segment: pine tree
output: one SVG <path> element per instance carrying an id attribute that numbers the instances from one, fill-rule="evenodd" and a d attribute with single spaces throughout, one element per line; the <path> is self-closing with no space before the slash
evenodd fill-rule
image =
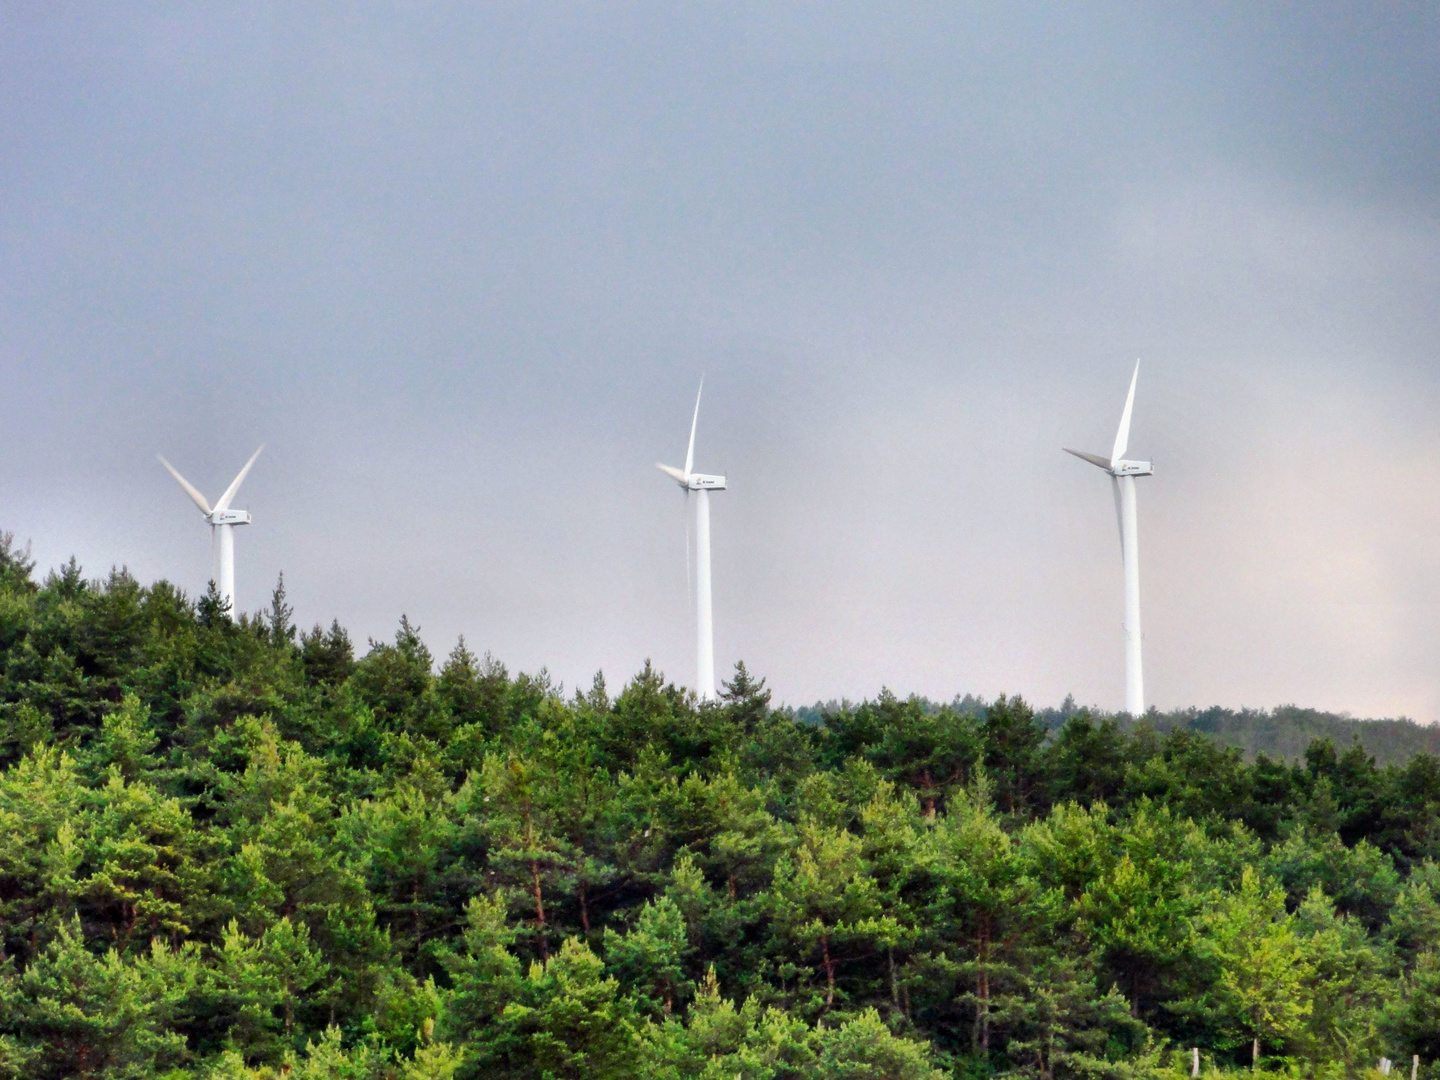
<path id="1" fill-rule="evenodd" d="M 930 931 L 920 944 L 928 946 L 930 980 L 927 999 L 940 990 L 933 976 L 943 977 L 947 1001 L 968 1013 L 968 1044 L 973 1055 L 989 1056 L 994 1019 L 1015 989 L 1023 962 L 1023 927 L 1042 914 L 1036 887 L 1023 873 L 1023 865 L 993 809 L 987 775 L 982 769 L 969 789 L 956 790 L 948 801 L 948 810 L 924 836 L 926 862 L 934 882 L 919 922 Z"/>
<path id="2" fill-rule="evenodd" d="M 839 969 L 858 952 L 871 952 L 878 941 L 893 937 L 896 929 L 891 917 L 884 915 L 878 885 L 864 870 L 861 841 L 847 831 L 809 822 L 800 826 L 796 850 L 778 861 L 770 894 L 773 925 L 778 942 L 800 963 L 789 966 L 806 989 L 808 962 L 815 962 L 824 980 L 824 991 L 813 992 L 820 1012 L 829 1012 L 836 1004 Z"/>
<path id="3" fill-rule="evenodd" d="M 685 973 L 687 956 L 690 952 L 684 915 L 671 898 L 662 896 L 642 908 L 633 928 L 627 933 L 606 932 L 606 964 L 619 976 L 624 984 L 633 988 L 635 1000 L 641 1011 L 669 1016 L 689 993 L 691 985 Z"/>
<path id="4" fill-rule="evenodd" d="M 286 648 L 293 643 L 296 633 L 296 629 L 292 621 L 293 609 L 287 602 L 283 570 L 278 575 L 277 583 L 272 593 L 271 604 L 266 616 L 266 623 L 272 646 L 278 649 Z"/>
<path id="5" fill-rule="evenodd" d="M 1440 949 L 1429 949 L 1419 955 L 1412 970 L 1403 979 L 1398 997 L 1388 1003 L 1383 1020 L 1384 1029 L 1403 1053 L 1420 1055 L 1428 1064 L 1440 1060 Z"/>
<path id="6" fill-rule="evenodd" d="M 1305 960 L 1312 970 L 1309 987 L 1314 1005 L 1305 1025 L 1302 1049 L 1308 1059 L 1341 1062 L 1353 1070 L 1380 1056 L 1379 1020 L 1390 991 L 1387 958 L 1356 917 L 1337 913 L 1333 902 L 1319 886 L 1314 886 L 1295 914 L 1297 931 L 1302 937 Z"/>
<path id="7" fill-rule="evenodd" d="M 480 782 L 485 808 L 484 827 L 493 844 L 492 864 L 506 869 L 508 879 L 526 891 L 532 912 L 536 946 L 542 960 L 548 957 L 551 932 L 546 906 L 547 882 L 571 861 L 571 854 L 560 833 L 559 824 L 547 797 L 555 790 L 555 776 L 535 760 L 491 755 L 485 759 Z"/>
<path id="8" fill-rule="evenodd" d="M 86 950 L 77 920 L 60 925 L 58 936 L 18 975 L 12 969 L 0 977 L 0 1034 L 10 1037 L 29 1061 L 26 1075 L 33 1080 L 92 1078 L 115 1080 L 156 1076 L 161 1069 L 183 1063 L 187 1056 L 186 1041 L 175 1027 L 201 970 L 194 946 L 173 950 L 158 940 L 147 953 L 126 958 L 113 949 L 98 957 Z"/>
<path id="9" fill-rule="evenodd" d="M 1200 899 L 1191 886 L 1195 872 L 1183 843 L 1187 830 L 1164 810 L 1142 804 L 1125 827 L 1111 834 L 1116 855 L 1076 900 L 1077 929 L 1093 946 L 1106 971 L 1125 991 L 1135 1016 L 1146 1013 L 1163 991 L 1166 980 L 1190 955 L 1192 922 L 1199 912 Z"/>
<path id="10" fill-rule="evenodd" d="M 113 767 L 124 781 L 131 783 L 154 770 L 159 764 L 159 759 L 154 753 L 160 742 L 150 722 L 150 709 L 142 703 L 137 695 L 131 693 L 125 695 L 119 707 L 105 714 L 100 733 L 87 748 L 84 758 L 87 769 L 96 779 L 102 777 Z"/>
<path id="11" fill-rule="evenodd" d="M 730 682 L 722 682 L 720 698 L 725 704 L 727 717 L 747 735 L 751 734 L 769 718 L 771 693 L 765 686 L 766 679 L 755 680 L 751 677 L 743 661 L 736 661 L 734 676 Z"/>
<path id="12" fill-rule="evenodd" d="M 555 956 L 543 963 L 533 962 L 522 987 L 520 1002 L 507 1006 L 498 1020 L 504 1039 L 518 1048 L 508 1059 L 503 1075 L 528 1080 L 626 1080 L 635 1075 L 636 1060 L 640 1047 L 639 1024 L 629 1000 L 621 994 L 617 980 L 605 977 L 601 960 L 579 939 L 566 938 Z"/>
<path id="13" fill-rule="evenodd" d="M 1280 1048 L 1300 1036 L 1315 1007 L 1310 985 L 1315 973 L 1314 962 L 1307 956 L 1293 915 L 1286 913 L 1282 889 L 1265 885 L 1256 869 L 1246 866 L 1238 892 L 1219 896 L 1197 926 L 1200 952 L 1218 966 L 1220 976 L 1203 1001 L 1234 1031 L 1251 1041 L 1251 1062 L 1257 1066 L 1263 1046 Z"/>
<path id="14" fill-rule="evenodd" d="M 1124 1059 L 1144 1045 L 1145 1025 L 1132 1017 L 1124 996 L 1113 986 L 1105 993 L 1097 992 L 1094 974 L 1083 959 L 1052 954 L 1043 958 L 1035 970 L 1027 973 L 1019 980 L 1019 988 L 997 1012 L 994 1022 L 1006 1032 L 1004 1052 L 1017 1074 L 1042 1080 L 1127 1076 L 1134 1065 Z"/>

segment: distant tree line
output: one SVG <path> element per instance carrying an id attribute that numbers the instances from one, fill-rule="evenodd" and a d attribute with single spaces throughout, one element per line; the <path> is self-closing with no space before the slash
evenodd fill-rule
<path id="1" fill-rule="evenodd" d="M 1316 740 L 1327 740 L 1344 748 L 1357 741 L 1381 764 L 1401 763 L 1418 753 L 1440 754 L 1440 728 L 1405 718 L 1363 720 L 1293 705 L 1283 705 L 1270 710 L 1212 708 L 1151 712 L 1139 721 L 1162 732 L 1182 730 L 1206 734 L 1222 745 L 1240 748 L 1250 760 L 1260 753 L 1289 760 L 1301 758 Z"/>
<path id="2" fill-rule="evenodd" d="M 281 582 L 266 613 L 231 617 L 213 592 L 194 600 L 163 580 L 145 587 L 122 570 L 91 581 L 73 561 L 37 582 L 27 553 L 2 536 L 0 556 L 0 1076 L 246 1080 L 697 1077 L 713 1080 L 1183 1077 L 1197 1047 L 1206 1073 L 1253 1068 L 1293 1076 L 1371 1075 L 1382 1055 L 1440 1078 L 1440 760 L 1393 740 L 1383 763 L 1336 718 L 1296 711 L 1151 715 L 1131 724 L 1072 707 L 1038 714 L 1018 697 L 936 704 L 893 696 L 802 711 L 775 708 L 763 681 L 738 664 L 719 702 L 703 704 L 648 665 L 613 696 L 603 679 L 567 695 L 544 674 L 516 675 L 459 642 L 438 665 L 410 621 L 359 655 L 339 624 L 298 632 Z M 1298 754 L 1287 739 L 1318 732 Z"/>
<path id="3" fill-rule="evenodd" d="M 1070 695 L 1059 707 L 1037 708 L 1034 717 L 1054 737 L 1071 717 L 1084 711 L 1093 721 L 1113 720 L 1123 732 L 1147 729 L 1162 733 L 1180 730 L 1208 735 L 1218 744 L 1239 749 L 1248 762 L 1260 755 L 1291 761 L 1301 759 L 1316 741 L 1328 740 L 1339 748 L 1358 742 L 1379 764 L 1402 763 L 1419 752 L 1440 756 L 1440 725 L 1418 723 L 1410 718 L 1365 719 L 1292 705 L 1282 705 L 1272 709 L 1232 709 L 1219 706 L 1161 711 L 1152 707 L 1148 713 L 1138 718 L 1094 708 L 1082 709 Z M 983 716 L 988 704 L 984 699 L 966 693 L 945 704 L 918 697 L 919 706 L 932 714 L 946 707 L 968 715 Z M 827 713 L 836 713 L 852 707 L 851 703 L 833 701 L 787 710 L 793 718 L 803 723 L 822 724 Z"/>

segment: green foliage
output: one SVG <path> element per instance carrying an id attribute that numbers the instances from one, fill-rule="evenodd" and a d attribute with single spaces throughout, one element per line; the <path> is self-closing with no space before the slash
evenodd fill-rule
<path id="1" fill-rule="evenodd" d="M 186 1039 L 176 1029 L 201 971 L 194 944 L 173 950 L 157 940 L 146 954 L 126 958 L 113 948 L 97 957 L 86 948 L 77 919 L 60 925 L 58 935 L 17 975 L 12 968 L 0 983 L 0 1025 L 26 1059 L 26 1075 L 35 1078 L 95 1077 L 110 1080 L 153 1077 L 162 1067 L 182 1063 L 187 1057 Z"/>
<path id="2" fill-rule="evenodd" d="M 1385 1021 L 1388 1032 L 1401 1051 L 1421 1055 L 1428 1063 L 1440 1059 L 1440 950 L 1431 949 L 1421 954 L 1414 967 L 1405 978 L 1399 995 L 1390 1005 Z"/>
<path id="3" fill-rule="evenodd" d="M 662 1027 L 649 1029 L 639 1061 L 645 1064 L 631 1074 L 658 1078 L 701 1077 L 711 1080 L 801 1080 L 940 1080 L 943 1076 L 923 1042 L 894 1035 L 873 1008 L 861 1011 L 834 1025 L 807 1025 L 782 1009 L 761 1007 L 753 997 L 740 1008 L 722 997 L 712 970 L 706 977 L 684 1023 L 672 1018 Z"/>
<path id="4" fill-rule="evenodd" d="M 1313 1012 L 1307 1024 L 1302 1049 L 1309 1059 L 1340 1062 L 1353 1069 L 1377 1057 L 1384 1045 L 1378 1034 L 1382 1011 L 1391 994 L 1390 978 L 1393 968 L 1384 945 L 1372 939 L 1358 918 L 1337 913 L 1331 899 L 1316 885 L 1296 912 L 1306 962 L 1313 966 L 1309 989 L 1313 997 Z"/>
<path id="5" fill-rule="evenodd" d="M 860 839 L 851 832 L 809 821 L 799 827 L 795 852 L 778 860 L 771 889 L 770 916 L 783 962 L 777 967 L 782 980 L 792 980 L 803 1010 L 810 1013 L 823 1001 L 822 1011 L 829 1011 L 836 1004 L 837 974 L 856 952 L 870 953 L 877 943 L 894 938 L 895 924 L 883 914 L 878 883 L 865 869 Z M 812 984 L 818 972 L 825 989 Z"/>
<path id="6" fill-rule="evenodd" d="M 1139 725 L 1073 708 L 1038 713 L 1018 697 L 934 703 L 891 695 L 812 710 L 775 709 L 764 681 L 739 664 L 717 702 L 701 702 L 649 664 L 613 695 L 602 676 L 566 700 L 545 673 L 516 675 L 459 642 L 439 666 L 409 619 L 360 657 L 339 623 L 297 634 L 282 580 L 258 617 L 117 572 L 89 581 L 73 561 L 37 583 L 28 556 L 0 535 L 0 1077 L 448 1080 L 580 1077 L 933 1080 L 942 1077 L 1182 1077 L 1176 1049 L 1196 1047 L 1214 1071 L 1259 1064 L 1290 1076 L 1362 1077 L 1379 1058 L 1440 1060 L 1440 759 L 1381 754 L 1325 737 L 1254 761 L 1209 734 L 1333 730 L 1312 713 L 1152 715 Z"/>
<path id="7" fill-rule="evenodd" d="M 330 967 L 312 945 L 306 925 L 296 925 L 286 916 L 253 940 L 247 939 L 233 919 L 225 929 L 213 974 L 214 995 L 222 1004 L 222 1015 L 234 1015 L 234 1022 L 227 1032 L 228 1040 L 239 1047 L 247 1059 L 275 1060 L 296 1041 L 296 1008 L 305 1002 L 325 995 Z"/>
<path id="8" fill-rule="evenodd" d="M 664 896 L 649 902 L 641 910 L 634 927 L 627 933 L 612 934 L 607 950 L 608 962 L 632 989 L 637 1006 L 647 1012 L 659 1011 L 668 1017 L 680 999 L 688 995 L 691 984 L 687 977 L 685 960 L 690 951 L 684 915 L 673 899 Z"/>
<path id="9" fill-rule="evenodd" d="M 1082 960 L 1052 955 L 1023 980 L 1019 993 L 1012 995 L 995 1017 L 996 1023 L 1008 1032 L 1007 1053 L 1019 1075 L 1044 1078 L 1095 1077 L 1126 1077 L 1145 1071 L 1152 1062 L 1144 1044 L 1144 1025 L 1131 1015 L 1125 1000 L 1114 985 L 1105 994 L 1098 991 L 1093 977 Z"/>
<path id="10" fill-rule="evenodd" d="M 1253 1044 L 1252 1058 L 1266 1047 L 1282 1047 L 1298 1038 L 1314 1009 L 1313 991 L 1314 965 L 1296 928 L 1296 917 L 1286 912 L 1282 890 L 1263 882 L 1258 872 L 1247 866 L 1238 891 L 1213 897 L 1210 909 L 1197 925 L 1197 949 L 1218 971 L 1218 976 L 1200 1000 L 1200 1007 L 1208 1011 L 1221 1029 Z"/>

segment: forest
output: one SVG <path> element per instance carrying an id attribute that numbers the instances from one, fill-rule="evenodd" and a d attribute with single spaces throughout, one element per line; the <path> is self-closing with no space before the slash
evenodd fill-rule
<path id="1" fill-rule="evenodd" d="M 339 624 L 297 630 L 281 579 L 268 611 L 231 617 L 212 591 L 194 598 L 163 580 L 145 586 L 121 569 L 91 580 L 74 561 L 39 578 L 27 550 L 5 535 L 0 553 L 0 1077 L 249 1080 L 447 1080 L 635 1077 L 721 1080 L 1190 1077 L 1245 1072 L 1294 1077 L 1395 1075 L 1440 1077 L 1440 760 L 1392 741 L 1382 759 L 1317 713 L 1200 713 L 1127 722 L 1072 706 L 1039 712 L 1016 696 L 938 704 L 882 692 L 872 700 L 796 710 L 774 706 L 764 680 L 737 663 L 718 702 L 702 702 L 648 664 L 625 684 L 564 691 L 544 673 L 515 674 L 460 642 L 440 659 L 403 616 L 393 640 L 357 647 Z M 1282 748 L 1316 725 L 1333 732 L 1277 753 L 1222 737 L 1241 720 Z"/>

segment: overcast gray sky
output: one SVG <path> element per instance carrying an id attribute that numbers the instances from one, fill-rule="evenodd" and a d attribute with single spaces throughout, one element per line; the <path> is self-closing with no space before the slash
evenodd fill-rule
<path id="1" fill-rule="evenodd" d="M 696 466 L 730 474 L 732 489 L 712 498 L 717 669 L 743 658 L 790 703 L 877 693 L 1011 693 L 1119 707 L 1123 689 L 1120 556 L 1107 479 L 1059 448 L 1109 449 L 1132 363 L 1142 360 L 1131 453 L 1157 461 L 1139 494 L 1148 692 L 1158 706 L 1300 704 L 1432 721 L 1440 715 L 1440 9 L 1433 4 L 1092 3 L 226 4 L 0 5 L 0 526 L 32 540 L 43 569 L 75 554 L 93 574 L 117 565 L 200 592 L 209 571 L 207 527 L 154 458 L 161 452 L 213 498 L 261 441 L 269 444 L 238 499 L 256 518 L 236 539 L 238 606 L 259 609 L 282 568 L 301 621 L 340 619 L 358 639 L 390 637 L 405 612 L 440 656 L 463 634 L 474 649 L 577 685 L 602 668 L 614 686 L 650 658 L 681 682 L 694 671 L 682 496 L 652 463 L 681 460 L 697 378 L 707 375 Z"/>

